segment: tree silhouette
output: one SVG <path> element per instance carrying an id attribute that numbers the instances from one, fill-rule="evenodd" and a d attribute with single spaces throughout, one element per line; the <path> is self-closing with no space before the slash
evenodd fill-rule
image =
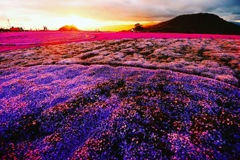
<path id="1" fill-rule="evenodd" d="M 139 23 L 137 23 L 133 26 L 135 26 L 134 30 L 137 31 L 142 31 L 143 29 L 142 25 Z"/>

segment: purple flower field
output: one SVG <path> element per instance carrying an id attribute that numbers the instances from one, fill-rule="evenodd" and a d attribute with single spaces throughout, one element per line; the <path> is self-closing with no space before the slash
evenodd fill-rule
<path id="1" fill-rule="evenodd" d="M 70 43 L 22 49 L 0 53 L 0 159 L 7 159 L 155 159 L 238 159 L 240 155 L 240 116 L 239 112 L 240 96 L 240 41 L 236 39 L 186 39 L 131 39 Z"/>

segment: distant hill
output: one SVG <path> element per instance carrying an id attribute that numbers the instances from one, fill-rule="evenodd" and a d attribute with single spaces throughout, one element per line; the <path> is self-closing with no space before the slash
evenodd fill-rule
<path id="1" fill-rule="evenodd" d="M 58 30 L 61 31 L 80 31 L 76 26 L 72 25 L 66 25 L 62 27 Z"/>
<path id="2" fill-rule="evenodd" d="M 216 15 L 207 13 L 198 13 L 200 14 L 195 14 L 183 15 L 176 17 L 168 21 L 167 21 L 145 28 L 145 31 L 152 32 L 165 32 L 184 33 L 196 33 L 217 34 L 240 34 L 240 27 L 234 23 L 228 22 Z"/>

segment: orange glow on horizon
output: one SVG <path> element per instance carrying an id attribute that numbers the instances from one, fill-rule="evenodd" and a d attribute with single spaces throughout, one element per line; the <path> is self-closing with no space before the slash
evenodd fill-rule
<path id="1" fill-rule="evenodd" d="M 141 22 L 127 21 L 101 21 L 93 19 L 87 18 L 82 17 L 74 15 L 70 15 L 72 16 L 62 17 L 53 20 L 47 24 L 51 24 L 51 27 L 48 29 L 54 28 L 52 29 L 57 29 L 65 25 L 73 25 L 77 27 L 78 29 L 83 30 L 88 30 L 93 31 L 99 29 L 97 30 L 104 31 L 116 31 L 129 30 L 133 28 L 134 26 L 134 24 L 139 23 L 143 24 L 144 27 L 146 23 L 147 24 L 151 24 L 155 23 L 156 25 L 156 22 L 149 22 L 145 21 Z"/>
<path id="2" fill-rule="evenodd" d="M 32 18 L 36 20 L 29 22 L 25 21 L 25 23 L 16 23 L 17 19 L 11 19 L 11 26 L 18 27 L 23 27 L 24 30 L 34 29 L 42 30 L 44 25 L 45 26 L 50 30 L 57 30 L 62 27 L 66 25 L 72 25 L 76 26 L 79 30 L 93 31 L 97 30 L 104 31 L 114 31 L 131 30 L 134 26 L 134 24 L 139 23 L 143 25 L 153 23 L 155 22 L 141 21 L 104 21 L 88 18 L 80 17 L 82 16 L 71 14 L 73 15 L 68 15 L 60 17 L 47 17 L 47 18 L 40 16 L 36 18 L 32 17 Z M 6 22 L 1 22 L 0 25 L 4 27 L 4 28 L 8 28 L 7 21 L 6 19 Z"/>

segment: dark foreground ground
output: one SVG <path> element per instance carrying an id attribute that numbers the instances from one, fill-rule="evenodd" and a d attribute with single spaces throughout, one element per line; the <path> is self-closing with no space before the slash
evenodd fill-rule
<path id="1" fill-rule="evenodd" d="M 184 38 L 180 39 L 130 39 L 106 41 L 63 44 L 30 48 L 0 53 L 0 159 L 151 159 L 239 159 L 240 155 L 240 128 L 239 109 L 240 99 L 239 76 L 239 39 L 189 39 Z"/>

